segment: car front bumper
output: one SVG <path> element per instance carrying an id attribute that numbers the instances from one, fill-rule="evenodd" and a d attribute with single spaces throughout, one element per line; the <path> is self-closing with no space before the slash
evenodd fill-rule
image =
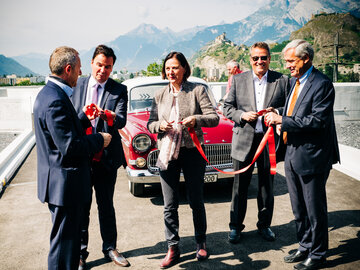
<path id="1" fill-rule="evenodd" d="M 137 183 L 147 184 L 160 183 L 160 175 L 151 173 L 147 170 L 136 170 L 132 169 L 127 166 L 126 168 L 127 176 L 130 182 Z M 205 175 L 217 175 L 217 178 L 219 179 L 226 178 L 230 178 L 234 176 L 221 173 L 214 171 L 207 171 L 206 173 L 205 171 Z M 234 170 L 231 168 L 226 168 L 228 169 L 223 169 L 223 171 L 231 172 Z M 180 177 L 180 181 L 183 182 L 184 180 L 183 174 L 181 173 Z"/>

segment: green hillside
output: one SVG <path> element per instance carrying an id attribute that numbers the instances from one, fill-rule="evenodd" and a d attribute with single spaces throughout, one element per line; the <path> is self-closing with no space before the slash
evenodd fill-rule
<path id="1" fill-rule="evenodd" d="M 0 54 L 0 76 L 2 77 L 8 75 L 15 74 L 18 76 L 22 77 L 32 75 L 37 75 L 36 73 L 25 67 L 20 64 L 16 61 L 11 58 L 5 57 L 6 56 Z"/>

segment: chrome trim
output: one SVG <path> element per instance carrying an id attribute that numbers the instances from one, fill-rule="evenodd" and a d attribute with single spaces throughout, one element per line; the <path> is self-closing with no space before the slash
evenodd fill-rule
<path id="1" fill-rule="evenodd" d="M 213 170 L 212 165 L 218 169 L 222 169 L 232 168 L 233 166 L 231 155 L 231 144 L 230 143 L 226 144 L 205 144 L 204 151 L 211 165 L 206 164 L 206 172 L 212 171 L 218 173 L 214 168 Z M 150 152 L 147 158 L 148 170 L 153 173 L 158 173 L 159 168 L 155 166 L 158 156 L 159 150 L 155 150 Z"/>
<path id="2" fill-rule="evenodd" d="M 151 173 L 147 170 L 134 170 L 126 166 L 127 176 L 130 182 L 137 183 L 147 184 L 160 183 L 160 176 L 157 174 L 153 174 Z M 229 175 L 216 172 L 205 172 L 206 175 L 218 174 L 218 179 L 229 178 L 233 178 L 233 175 Z M 182 172 L 180 176 L 180 181 L 184 183 L 184 178 Z M 224 169 L 224 171 L 233 171 L 233 169 Z"/>

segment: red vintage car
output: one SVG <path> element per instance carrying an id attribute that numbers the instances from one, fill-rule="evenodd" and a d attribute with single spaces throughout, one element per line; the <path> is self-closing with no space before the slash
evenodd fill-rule
<path id="1" fill-rule="evenodd" d="M 134 196 L 138 196 L 142 195 L 146 184 L 160 183 L 159 173 L 159 169 L 155 166 L 159 151 L 157 148 L 157 135 L 150 133 L 147 129 L 147 122 L 149 118 L 152 100 L 156 91 L 168 84 L 168 80 L 164 80 L 160 77 L 138 77 L 140 78 L 130 79 L 123 82 L 127 87 L 128 91 L 128 110 L 127 123 L 125 127 L 119 131 L 122 138 L 122 142 L 127 165 L 126 170 L 129 181 L 129 190 Z M 212 128 L 203 128 L 205 144 L 205 152 L 208 159 L 212 165 L 222 170 L 233 171 L 232 159 L 230 155 L 231 149 L 232 132 L 233 122 L 225 117 L 218 111 L 220 118 L 219 126 Z M 204 182 L 215 182 L 220 178 L 225 178 L 230 176 L 215 171 L 209 164 L 207 165 Z M 217 105 L 207 83 L 203 80 L 190 76 L 189 81 L 202 84 L 206 87 L 210 98 L 215 109 Z M 185 180 L 181 175 L 181 181 Z"/>

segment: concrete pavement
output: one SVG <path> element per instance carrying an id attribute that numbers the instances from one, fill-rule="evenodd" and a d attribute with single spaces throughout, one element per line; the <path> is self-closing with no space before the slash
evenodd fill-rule
<path id="1" fill-rule="evenodd" d="M 179 209 L 181 245 L 182 256 L 179 263 L 170 269 L 293 269 L 293 264 L 283 263 L 283 257 L 296 248 L 295 228 L 282 166 L 280 163 L 275 180 L 275 207 L 272 227 L 277 236 L 276 242 L 266 242 L 256 232 L 257 211 L 256 198 L 256 176 L 254 177 L 249 190 L 248 210 L 245 222 L 246 227 L 241 242 L 235 246 L 227 242 L 231 189 L 231 183 L 223 182 L 205 185 L 205 192 L 208 228 L 208 238 L 207 242 L 210 254 L 209 260 L 202 262 L 195 261 L 195 242 L 193 238 L 193 228 L 190 208 L 186 202 L 185 188 L 181 189 L 181 204 Z M 36 194 L 36 152 L 34 148 L 0 198 L 0 269 L 46 269 L 51 225 L 50 214 L 46 204 L 40 204 Z M 165 255 L 167 248 L 164 240 L 163 213 L 161 191 L 158 185 L 147 187 L 145 197 L 135 198 L 129 193 L 125 170 L 119 169 L 114 199 L 117 216 L 118 238 L 118 248 L 129 260 L 132 265 L 129 269 L 158 269 L 159 262 Z M 360 269 L 360 182 L 336 170 L 332 170 L 327 185 L 329 220 L 329 247 L 327 269 Z M 97 213 L 95 201 L 91 211 L 90 236 L 88 266 L 92 269 L 120 269 L 116 265 L 103 259 Z"/>

